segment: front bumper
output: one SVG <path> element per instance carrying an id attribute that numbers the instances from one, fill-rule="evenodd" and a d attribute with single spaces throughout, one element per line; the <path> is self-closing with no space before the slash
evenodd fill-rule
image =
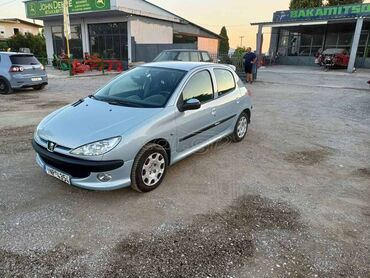
<path id="1" fill-rule="evenodd" d="M 130 178 L 133 161 L 122 162 L 122 160 L 102 161 L 93 161 L 80 159 L 56 153 L 49 152 L 43 147 L 39 145 L 33 140 L 32 145 L 37 154 L 36 160 L 39 166 L 46 172 L 46 165 L 70 176 L 71 185 L 91 190 L 112 190 L 130 186 L 131 182 Z M 108 174 L 113 178 L 107 182 L 102 182 L 97 179 L 97 175 L 102 173 Z"/>

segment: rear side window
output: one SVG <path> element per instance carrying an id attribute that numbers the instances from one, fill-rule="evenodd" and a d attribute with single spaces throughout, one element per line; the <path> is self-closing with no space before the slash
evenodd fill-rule
<path id="1" fill-rule="evenodd" d="M 191 78 L 188 82 L 183 91 L 183 101 L 185 102 L 188 100 L 193 99 L 197 99 L 202 103 L 204 103 L 213 99 L 214 98 L 214 94 L 212 81 L 210 73 L 207 71 L 203 71 L 198 73 L 197 73 L 191 77 Z"/>
<path id="2" fill-rule="evenodd" d="M 211 62 L 212 60 L 208 53 L 207 52 L 203 52 L 201 53 L 202 57 L 202 60 L 205 62 Z"/>
<path id="3" fill-rule="evenodd" d="M 9 57 L 13 65 L 36 65 L 40 64 L 38 60 L 37 60 L 35 56 L 31 55 L 13 55 Z"/>
<path id="4" fill-rule="evenodd" d="M 190 52 L 190 61 L 193 62 L 198 62 L 200 61 L 199 54 L 198 52 Z"/>
<path id="5" fill-rule="evenodd" d="M 179 52 L 177 57 L 176 60 L 179 61 L 189 61 L 189 52 Z"/>
<path id="6" fill-rule="evenodd" d="M 235 84 L 235 80 L 233 75 L 230 71 L 222 69 L 214 69 L 218 90 L 218 95 L 221 96 L 230 92 L 234 90 L 236 86 Z"/>

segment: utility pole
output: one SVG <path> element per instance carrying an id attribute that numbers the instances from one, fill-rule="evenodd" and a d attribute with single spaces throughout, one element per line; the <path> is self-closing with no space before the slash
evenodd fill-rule
<path id="1" fill-rule="evenodd" d="M 245 36 L 240 36 L 240 38 L 241 42 L 240 47 L 243 47 L 243 40 Z"/>

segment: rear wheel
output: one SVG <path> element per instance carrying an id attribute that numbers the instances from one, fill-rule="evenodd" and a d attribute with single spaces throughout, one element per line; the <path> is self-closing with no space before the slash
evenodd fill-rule
<path id="1" fill-rule="evenodd" d="M 0 79 L 0 94 L 8 94 L 12 92 L 12 90 L 10 86 L 6 80 L 2 79 Z"/>
<path id="2" fill-rule="evenodd" d="M 149 192 L 157 188 L 162 182 L 165 176 L 168 164 L 168 156 L 166 150 L 162 146 L 155 144 L 148 144 L 142 148 L 135 159 L 131 175 L 131 187 L 135 190 L 141 192 Z"/>
<path id="3" fill-rule="evenodd" d="M 34 88 L 32 89 L 37 90 L 41 90 L 45 88 L 45 85 L 37 85 L 32 87 Z"/>
<path id="4" fill-rule="evenodd" d="M 249 118 L 247 114 L 248 113 L 242 112 L 239 117 L 236 123 L 232 137 L 232 140 L 235 142 L 239 142 L 243 140 L 247 133 L 248 129 Z"/>

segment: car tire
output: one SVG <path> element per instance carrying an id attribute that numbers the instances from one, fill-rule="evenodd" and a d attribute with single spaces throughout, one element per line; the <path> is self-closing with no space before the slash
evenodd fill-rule
<path id="1" fill-rule="evenodd" d="M 248 129 L 249 118 L 246 112 L 242 112 L 239 117 L 234 128 L 234 131 L 232 135 L 232 141 L 238 143 L 236 142 L 241 142 L 245 137 L 247 133 Z"/>
<path id="2" fill-rule="evenodd" d="M 45 85 L 36 85 L 38 86 L 33 86 L 33 89 L 36 90 L 43 90 L 45 87 Z"/>
<path id="3" fill-rule="evenodd" d="M 2 79 L 0 79 L 0 94 L 9 94 L 13 92 L 13 91 L 10 85 L 6 80 Z"/>
<path id="4" fill-rule="evenodd" d="M 168 156 L 166 150 L 160 145 L 151 143 L 144 146 L 137 155 L 134 161 L 133 167 L 131 173 L 131 188 L 139 192 L 149 192 L 157 188 L 162 182 L 165 176 L 167 170 L 168 162 Z"/>

